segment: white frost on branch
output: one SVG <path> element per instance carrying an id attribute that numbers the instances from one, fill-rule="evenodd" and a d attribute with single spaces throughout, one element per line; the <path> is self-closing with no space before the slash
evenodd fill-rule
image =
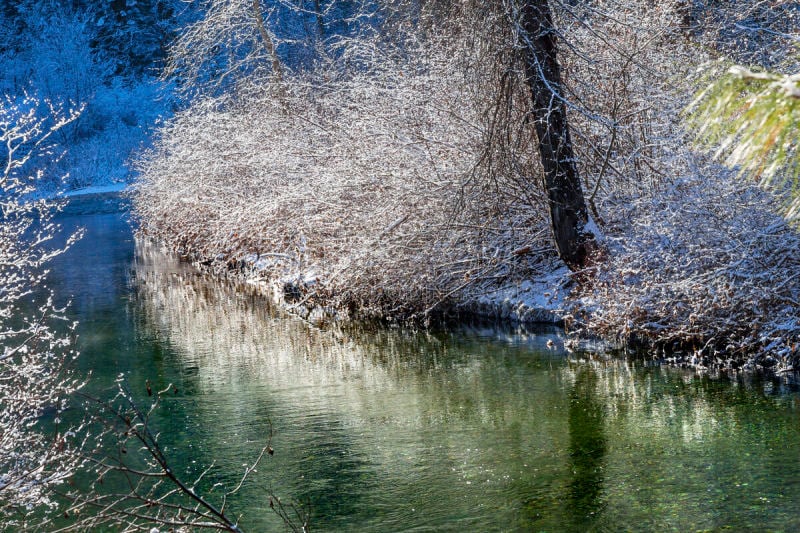
<path id="1" fill-rule="evenodd" d="M 31 199 L 42 171 L 27 172 L 30 163 L 53 149 L 50 142 L 52 134 L 76 117 L 75 113 L 62 113 L 56 106 L 27 96 L 16 102 L 8 98 L 0 99 L 0 160 L 3 168 L 0 174 L 0 324 L 0 445 L 0 522 L 5 526 L 22 528 L 27 513 L 41 505 L 53 505 L 52 490 L 64 482 L 82 461 L 74 451 L 74 436 L 61 420 L 69 395 L 82 385 L 71 373 L 70 366 L 76 354 L 73 349 L 74 326 L 54 304 L 52 297 L 45 286 L 47 261 L 65 250 L 79 235 L 69 237 L 65 246 L 59 248 L 47 247 L 59 227 L 52 221 L 53 206 L 48 201 Z M 41 115 L 43 107 L 50 111 Z"/>

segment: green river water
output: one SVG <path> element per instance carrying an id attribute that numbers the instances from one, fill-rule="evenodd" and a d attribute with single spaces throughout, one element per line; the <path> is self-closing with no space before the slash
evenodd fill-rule
<path id="1" fill-rule="evenodd" d="M 751 378 L 719 379 L 636 361 L 589 358 L 565 352 L 560 330 L 467 325 L 446 331 L 368 330 L 358 332 L 322 331 L 269 309 L 261 299 L 204 277 L 153 247 L 135 243 L 126 215 L 87 204 L 59 218 L 65 228 L 86 226 L 86 237 L 53 266 L 52 287 L 60 297 L 72 299 L 71 312 L 79 321 L 80 369 L 92 371 L 91 390 L 103 391 L 123 372 L 133 391 L 144 395 L 145 379 L 158 388 L 174 382 L 181 393 L 166 400 L 156 419 L 168 451 L 187 477 L 213 462 L 217 465 L 208 482 L 236 484 L 244 465 L 256 457 L 272 422 L 274 450 L 231 504 L 246 532 L 282 531 L 282 523 L 269 508 L 268 492 L 306 503 L 313 531 L 800 531 L 800 395 L 789 382 Z"/>

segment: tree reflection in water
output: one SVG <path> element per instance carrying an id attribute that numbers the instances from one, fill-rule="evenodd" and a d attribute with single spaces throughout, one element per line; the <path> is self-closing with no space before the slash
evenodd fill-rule
<path id="1" fill-rule="evenodd" d="M 598 377 L 595 369 L 590 365 L 584 365 L 576 370 L 575 382 L 570 397 L 568 416 L 569 440 L 569 464 L 572 474 L 568 489 L 567 511 L 576 525 L 588 525 L 596 519 L 606 505 L 603 496 L 604 474 L 604 460 L 607 448 L 604 432 L 605 426 L 605 411 L 597 397 L 597 385 Z"/>
<path id="2" fill-rule="evenodd" d="M 79 320 L 80 369 L 92 369 L 92 386 L 104 387 L 124 372 L 132 389 L 145 396 L 146 379 L 160 389 L 173 382 L 182 392 L 169 397 L 159 424 L 166 444 L 188 477 L 215 463 L 220 474 L 206 478 L 209 485 L 238 483 L 242 465 L 258 453 L 270 420 L 275 428 L 275 452 L 229 506 L 243 512 L 242 526 L 252 531 L 279 531 L 282 525 L 269 510 L 267 491 L 311 501 L 315 529 L 330 531 L 596 531 L 797 530 L 800 490 L 791 490 L 800 478 L 800 400 L 794 383 L 786 378 L 766 380 L 744 375 L 721 379 L 640 361 L 567 354 L 546 348 L 549 338 L 559 344 L 561 333 L 498 329 L 481 325 L 455 330 L 418 332 L 400 328 L 320 329 L 280 317 L 264 305 L 264 299 L 202 275 L 156 247 L 140 243 L 134 259 L 131 234 L 123 218 L 90 215 L 59 220 L 65 227 L 86 226 L 87 238 L 54 263 L 53 291 L 74 297 L 74 318 Z"/>

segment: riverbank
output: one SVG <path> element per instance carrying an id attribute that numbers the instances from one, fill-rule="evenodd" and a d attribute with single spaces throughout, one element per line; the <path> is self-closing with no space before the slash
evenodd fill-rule
<path id="1" fill-rule="evenodd" d="M 681 117 L 704 82 L 709 56 L 702 47 L 688 46 L 683 32 L 671 32 L 664 12 L 631 4 L 612 20 L 587 14 L 587 24 L 569 30 L 569 45 L 559 51 L 569 103 L 569 128 L 586 211 L 591 213 L 601 250 L 582 272 L 569 272 L 557 258 L 552 241 L 555 187 L 546 185 L 535 122 L 531 120 L 531 90 L 514 59 L 519 55 L 505 15 L 475 24 L 462 21 L 447 30 L 447 40 L 426 35 L 402 44 L 403 54 L 375 49 L 373 41 L 347 41 L 350 53 L 365 52 L 356 63 L 332 60 L 322 67 L 287 76 L 273 92 L 260 81 L 244 77 L 227 94 L 199 99 L 164 125 L 153 148 L 136 163 L 140 178 L 132 202 L 143 233 L 213 274 L 249 283 L 308 320 L 372 320 L 428 324 L 432 319 L 478 313 L 506 320 L 559 322 L 575 336 L 595 336 L 619 344 L 646 347 L 651 354 L 696 368 L 747 369 L 788 372 L 800 367 L 800 237 L 775 208 L 779 199 L 697 151 Z M 613 35 L 614 48 L 597 47 L 597 34 Z M 648 28 L 666 28 L 656 39 Z"/>
<path id="2" fill-rule="evenodd" d="M 63 216 L 80 216 L 88 214 L 113 213 L 131 210 L 131 197 L 126 193 L 127 183 L 118 183 L 111 185 L 83 188 L 70 191 L 61 196 L 66 200 L 61 211 Z"/>
<path id="3" fill-rule="evenodd" d="M 334 321 L 382 320 L 388 323 L 403 322 L 419 325 L 462 317 L 474 316 L 524 324 L 546 324 L 564 326 L 568 311 L 567 297 L 573 285 L 570 270 L 554 261 L 550 272 L 537 279 L 523 279 L 512 281 L 477 283 L 440 301 L 438 305 L 420 313 L 407 316 L 386 316 L 363 310 L 336 306 L 324 296 L 330 292 L 314 270 L 296 270 L 288 275 L 278 276 L 277 272 L 287 272 L 285 262 L 277 263 L 272 253 L 261 256 L 251 254 L 234 261 L 223 261 L 224 257 L 213 258 L 187 254 L 181 249 L 175 251 L 197 268 L 212 276 L 224 278 L 235 284 L 246 284 L 278 307 L 305 320 L 318 324 Z"/>
<path id="4" fill-rule="evenodd" d="M 753 187 L 744 187 L 720 173 L 679 181 L 670 194 L 662 194 L 657 205 L 652 198 L 642 198 L 619 210 L 607 227 L 618 227 L 605 236 L 606 258 L 592 269 L 576 277 L 553 257 L 537 259 L 537 269 L 528 269 L 521 275 L 509 267 L 505 275 L 471 279 L 463 277 L 457 289 L 434 300 L 437 305 L 404 315 L 408 307 L 396 306 L 397 314 L 387 314 L 392 308 L 391 296 L 381 292 L 379 285 L 372 296 L 381 306 L 367 299 L 345 305 L 325 274 L 331 271 L 321 260 L 314 262 L 307 256 L 273 252 L 205 255 L 189 252 L 191 241 L 183 240 L 170 248 L 209 273 L 252 286 L 277 305 L 315 324 L 352 320 L 412 321 L 423 325 L 435 319 L 480 316 L 511 322 L 560 324 L 566 327 L 573 342 L 586 338 L 605 339 L 610 345 L 631 347 L 667 364 L 710 370 L 788 373 L 800 368 L 797 343 L 800 290 L 796 273 L 800 268 L 800 240 L 796 230 L 771 211 L 771 196 Z M 498 257 L 521 260 L 513 250 L 499 249 Z"/>

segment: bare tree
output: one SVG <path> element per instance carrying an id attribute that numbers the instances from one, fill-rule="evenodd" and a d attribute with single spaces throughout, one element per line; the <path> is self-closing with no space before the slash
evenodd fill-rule
<path id="1" fill-rule="evenodd" d="M 79 235 L 71 235 L 64 246 L 48 247 L 58 230 L 52 219 L 56 206 L 51 202 L 33 197 L 37 183 L 43 174 L 35 165 L 41 162 L 41 156 L 54 150 L 50 141 L 53 134 L 76 118 L 78 111 L 64 113 L 54 105 L 28 97 L 13 100 L 6 96 L 0 102 L 0 236 L 0 395 L 0 527 L 18 528 L 25 524 L 29 513 L 41 506 L 52 505 L 51 491 L 65 481 L 83 462 L 76 449 L 80 447 L 80 428 L 68 426 L 62 420 L 69 395 L 81 387 L 82 381 L 71 372 L 71 364 L 76 355 L 73 348 L 73 325 L 68 321 L 45 286 L 48 261 L 63 252 Z"/>
<path id="2" fill-rule="evenodd" d="M 205 9 L 201 18 L 187 27 L 171 46 L 168 60 L 163 75 L 178 82 L 181 89 L 186 93 L 204 92 L 213 94 L 230 87 L 244 75 L 279 82 L 284 78 L 284 68 L 277 51 L 279 43 L 269 27 L 261 0 L 210 0 L 204 4 Z"/>
<path id="3" fill-rule="evenodd" d="M 87 396 L 87 411 L 95 413 L 95 422 L 103 429 L 93 449 L 88 451 L 86 459 L 95 480 L 87 487 L 78 486 L 68 491 L 61 491 L 60 496 L 69 503 L 62 516 L 44 523 L 49 531 L 87 531 L 112 526 L 120 532 L 148 531 L 162 527 L 180 531 L 215 530 L 242 533 L 238 515 L 230 509 L 229 499 L 239 492 L 265 457 L 273 454 L 271 426 L 258 455 L 245 469 L 236 485 L 213 501 L 201 487 L 214 469 L 213 463 L 193 478 L 187 480 L 161 442 L 161 436 L 153 419 L 163 397 L 178 394 L 177 388 L 170 384 L 161 391 L 152 390 L 148 380 L 146 388 L 153 401 L 143 408 L 120 377 L 117 382 L 116 394 L 106 401 Z M 308 515 L 293 504 L 284 502 L 270 491 L 267 496 L 271 510 L 277 514 L 290 531 L 308 532 Z"/>
<path id="4" fill-rule="evenodd" d="M 567 120 L 565 93 L 562 87 L 561 68 L 558 61 L 556 42 L 557 34 L 548 0 L 524 0 L 519 4 L 512 2 L 511 15 L 523 52 L 526 79 L 531 92 L 531 106 L 544 176 L 544 183 L 547 195 L 554 241 L 559 255 L 571 269 L 578 270 L 585 266 L 592 251 L 595 247 L 593 234 L 588 227 L 589 217 L 579 176 Z"/>
<path id="5" fill-rule="evenodd" d="M 264 46 L 267 51 L 272 66 L 272 70 L 275 81 L 279 83 L 283 80 L 283 67 L 276 51 L 274 40 L 267 28 L 265 24 L 260 0 L 253 0 L 253 16 Z"/>

